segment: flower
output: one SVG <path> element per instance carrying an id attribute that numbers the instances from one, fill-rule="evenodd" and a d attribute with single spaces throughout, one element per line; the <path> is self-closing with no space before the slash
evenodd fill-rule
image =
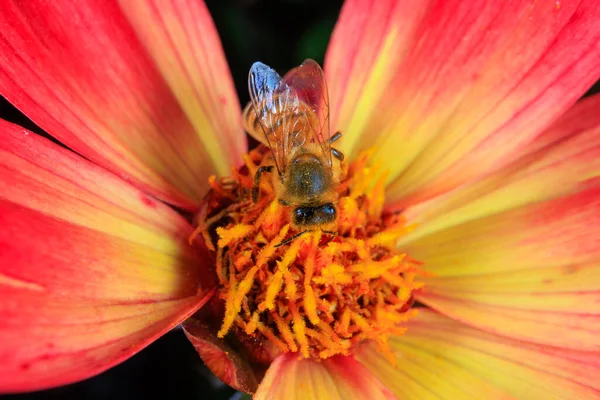
<path id="1" fill-rule="evenodd" d="M 600 129 L 599 96 L 576 102 L 600 75 L 600 10 L 593 1 L 380 1 L 347 0 L 326 55 L 325 70 L 329 86 L 332 127 L 344 133 L 339 147 L 351 161 L 368 147 L 387 170 L 385 210 L 398 211 L 414 230 L 399 237 L 398 249 L 423 263 L 425 287 L 412 293 L 423 306 L 406 324 L 406 334 L 388 339 L 395 366 L 373 342 L 364 341 L 348 355 L 338 354 L 319 361 L 292 353 L 279 354 L 269 366 L 217 337 L 217 331 L 197 317 L 186 321 L 187 334 L 213 372 L 233 386 L 256 392 L 256 399 L 293 398 L 598 398 L 600 287 Z M 5 97 L 74 153 L 9 122 L 0 122 L 0 298 L 0 392 L 30 391 L 77 381 L 114 366 L 196 312 L 210 314 L 214 296 L 213 259 L 206 248 L 186 243 L 194 227 L 168 204 L 193 213 L 209 189 L 209 174 L 228 175 L 246 151 L 239 108 L 214 27 L 202 2 L 54 2 L 30 1 L 6 6 L 0 16 L 0 89 Z"/>

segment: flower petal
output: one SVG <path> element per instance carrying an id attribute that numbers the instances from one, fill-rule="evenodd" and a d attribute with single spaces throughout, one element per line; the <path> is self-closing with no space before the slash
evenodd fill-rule
<path id="1" fill-rule="evenodd" d="M 408 208 L 403 213 L 411 224 L 417 224 L 417 228 L 402 239 L 405 244 L 436 231 L 526 205 L 567 195 L 579 191 L 600 175 L 600 96 L 594 96 L 581 101 L 540 136 L 520 159 L 485 178 L 460 187 L 448 193 Z"/>
<path id="2" fill-rule="evenodd" d="M 287 353 L 278 357 L 270 366 L 254 397 L 254 400 L 284 400 L 317 399 L 321 400 L 348 399 L 395 399 L 394 395 L 366 369 L 352 357 L 336 356 L 320 361 L 300 358 L 298 354 Z"/>
<path id="3" fill-rule="evenodd" d="M 0 393 L 40 389 L 65 384 L 94 375 L 129 357 L 178 324 L 206 301 L 202 256 L 186 243 L 192 228 L 173 210 L 130 186 L 117 177 L 71 152 L 17 126 L 0 121 L 0 226 L 0 360 Z"/>
<path id="4" fill-rule="evenodd" d="M 409 322 L 407 334 L 390 340 L 390 346 L 395 353 L 398 365 L 395 369 L 377 350 L 375 345 L 370 344 L 360 349 L 357 358 L 400 398 L 425 400 L 430 399 L 576 399 L 597 399 L 600 391 L 597 373 L 600 366 L 600 353 L 587 353 L 530 344 L 504 338 L 473 329 L 424 308 L 418 316 Z"/>
<path id="5" fill-rule="evenodd" d="M 379 1 L 349 0 L 345 5 L 332 39 L 325 66 L 331 89 L 332 127 L 346 133 L 342 147 L 352 156 L 361 149 L 375 146 L 375 156 L 390 168 L 388 195 L 403 207 L 428 199 L 496 169 L 515 159 L 523 148 L 582 95 L 598 79 L 600 72 L 600 25 L 595 23 L 600 17 L 600 9 L 593 0 L 550 2 L 546 0 L 527 2 L 515 0 L 498 2 L 484 1 L 467 2 L 456 0 L 406 1 Z"/>
<path id="6" fill-rule="evenodd" d="M 428 235 L 403 246 L 410 255 L 425 262 L 425 269 L 437 275 L 427 280 L 424 291 L 416 296 L 418 300 L 454 318 L 485 330 L 515 338 L 565 348 L 600 351 L 598 336 L 600 329 L 600 216 L 600 186 L 597 181 L 589 187 L 571 195 L 478 219 Z"/>
<path id="7" fill-rule="evenodd" d="M 211 324 L 215 319 L 207 323 L 200 319 L 192 317 L 185 321 L 184 326 L 186 335 L 206 365 L 216 377 L 229 386 L 237 390 L 247 393 L 254 393 L 258 385 L 258 378 L 264 374 L 264 367 L 259 371 L 255 371 L 256 366 L 253 365 L 235 349 L 223 339 L 217 337 L 218 326 Z"/>
<path id="8" fill-rule="evenodd" d="M 192 0 L 177 1 L 171 0 L 161 0 L 139 1 L 119 0 L 119 4 L 165 79 L 199 136 L 213 164 L 220 174 L 229 174 L 233 163 L 241 161 L 241 156 L 246 150 L 246 145 L 239 102 L 217 31 L 204 2 Z"/>
<path id="9" fill-rule="evenodd" d="M 225 111 L 216 118 L 219 122 L 211 126 L 212 114 L 198 109 L 193 126 L 188 119 L 189 106 L 181 104 L 148 54 L 121 10 L 113 1 L 64 3 L 32 0 L 25 2 L 8 2 L 0 16 L 0 90 L 5 97 L 41 127 L 66 145 L 93 161 L 120 175 L 145 191 L 186 209 L 193 210 L 208 189 L 207 177 L 216 171 L 222 173 L 233 163 L 238 161 L 244 139 L 241 125 L 237 120 L 225 121 L 221 117 Z M 207 135 L 219 136 L 222 144 L 232 144 L 221 149 L 225 155 L 206 147 L 202 139 Z M 198 76 L 214 70 L 214 64 L 196 64 Z M 208 33 L 206 41 L 216 40 L 212 25 L 203 24 L 202 28 Z M 237 105 L 228 96 L 228 106 L 235 112 Z M 229 78 L 224 71 L 218 80 L 226 83 Z M 218 59 L 223 56 L 215 52 L 210 56 Z M 205 127 L 201 133 L 193 128 L 200 126 Z"/>

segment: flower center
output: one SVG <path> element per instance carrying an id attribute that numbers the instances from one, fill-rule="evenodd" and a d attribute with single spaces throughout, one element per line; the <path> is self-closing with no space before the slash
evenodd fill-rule
<path id="1" fill-rule="evenodd" d="M 393 357 L 388 347 L 388 336 L 402 334 L 405 330 L 403 323 L 416 312 L 412 309 L 412 292 L 424 285 L 414 279 L 422 273 L 417 262 L 395 248 L 396 240 L 409 230 L 401 214 L 383 212 L 385 172 L 369 163 L 369 153 L 363 153 L 343 171 L 336 204 L 337 234 L 316 229 L 308 232 L 294 229 L 291 207 L 280 204 L 270 179 L 262 179 L 258 201 L 252 201 L 252 189 L 256 172 L 267 152 L 266 148 L 260 146 L 245 157 L 245 166 L 234 172 L 231 178 L 218 180 L 212 177 L 210 181 L 212 188 L 198 217 L 198 226 L 192 238 L 201 233 L 209 250 L 216 252 L 216 270 L 220 285 L 219 294 L 225 302 L 225 314 L 218 336 L 223 338 L 234 326 L 237 332 L 270 342 L 282 352 L 298 352 L 304 358 L 326 358 L 338 354 L 348 355 L 356 345 L 365 340 L 373 340 L 393 364 Z"/>

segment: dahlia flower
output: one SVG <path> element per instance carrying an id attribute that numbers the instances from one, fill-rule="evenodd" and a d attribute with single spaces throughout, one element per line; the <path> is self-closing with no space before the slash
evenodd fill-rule
<path id="1" fill-rule="evenodd" d="M 199 1 L 32 1 L 6 3 L 0 15 L 0 93 L 64 147 L 7 121 L 0 122 L 0 393 L 15 393 L 53 387 L 85 379 L 120 363 L 180 323 L 205 364 L 224 382 L 259 399 L 600 399 L 600 96 L 578 100 L 600 76 L 600 9 L 594 0 L 485 1 L 431 0 L 348 0 L 343 7 L 326 54 L 324 69 L 328 86 L 331 131 L 343 133 L 335 145 L 345 156 L 346 169 L 339 183 L 337 236 L 315 231 L 279 246 L 292 232 L 289 207 L 278 203 L 268 179 L 262 183 L 258 202 L 248 200 L 254 173 L 268 152 L 264 146 L 248 150 L 238 102 L 216 30 L 205 5 Z"/>

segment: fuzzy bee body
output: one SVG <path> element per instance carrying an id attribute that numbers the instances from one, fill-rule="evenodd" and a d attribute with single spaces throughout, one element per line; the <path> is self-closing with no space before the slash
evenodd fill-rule
<path id="1" fill-rule="evenodd" d="M 314 60 L 307 60 L 282 78 L 272 69 L 261 63 L 255 63 L 250 70 L 249 79 L 249 89 L 252 102 L 243 111 L 244 128 L 253 137 L 270 148 L 272 156 L 265 159 L 255 178 L 255 189 L 252 194 L 256 201 L 261 174 L 265 172 L 272 172 L 272 182 L 278 200 L 281 204 L 292 207 L 291 218 L 294 228 L 301 232 L 318 229 L 328 232 L 336 232 L 336 213 L 337 189 L 340 180 L 342 155 L 338 150 L 331 148 L 331 143 L 340 137 L 340 133 L 330 137 L 329 122 L 328 95 L 323 73 L 319 65 Z M 341 161 L 334 163 L 333 157 Z"/>

